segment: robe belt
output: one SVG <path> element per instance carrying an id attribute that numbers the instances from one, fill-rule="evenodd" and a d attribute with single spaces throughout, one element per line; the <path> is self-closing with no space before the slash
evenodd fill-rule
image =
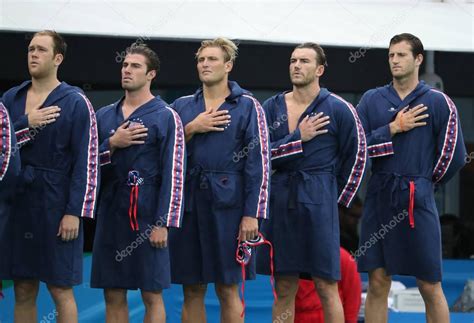
<path id="1" fill-rule="evenodd" d="M 210 174 L 223 174 L 243 176 L 241 171 L 230 171 L 212 170 L 204 169 L 198 165 L 187 170 L 185 188 L 185 208 L 186 212 L 192 211 L 194 207 L 194 203 L 193 192 L 198 189 L 203 190 L 208 190 L 210 187 Z"/>
<path id="2" fill-rule="evenodd" d="M 389 187 L 390 197 L 390 206 L 396 210 L 399 205 L 399 195 L 400 191 L 407 189 L 409 190 L 409 199 L 408 206 L 409 224 L 411 229 L 415 228 L 414 210 L 415 202 L 415 198 L 416 188 L 415 179 L 420 178 L 424 178 L 430 181 L 432 179 L 426 176 L 412 175 L 403 175 L 396 173 L 382 172 L 378 172 L 373 174 L 376 175 L 380 174 L 385 177 L 383 182 L 382 189 L 388 187 Z"/>
<path id="3" fill-rule="evenodd" d="M 64 172 L 59 170 L 43 167 L 34 166 L 30 165 L 22 166 L 22 170 L 20 175 L 22 178 L 24 183 L 30 184 L 35 180 L 36 176 L 35 176 L 37 171 L 44 172 L 54 173 L 60 175 L 66 176 L 68 175 Z"/>
<path id="4" fill-rule="evenodd" d="M 43 167 L 34 166 L 30 165 L 21 166 L 22 168 L 19 175 L 19 179 L 17 189 L 17 193 L 24 193 L 27 187 L 35 181 L 38 172 L 44 172 L 53 173 L 64 177 L 68 176 L 66 173 L 59 170 Z"/>
<path id="5" fill-rule="evenodd" d="M 286 177 L 285 184 L 287 184 L 288 190 L 288 209 L 296 209 L 297 202 L 298 185 L 301 181 L 301 180 L 305 181 L 310 179 L 314 175 L 323 175 L 334 174 L 333 168 L 316 168 L 314 169 L 310 169 L 294 170 L 290 171 L 286 170 L 277 170 L 273 175 L 274 177 L 279 176 Z"/>
<path id="6" fill-rule="evenodd" d="M 139 225 L 137 219 L 138 209 L 139 187 L 143 185 L 153 185 L 157 183 L 156 178 L 157 180 L 158 176 L 151 176 L 146 178 L 140 177 L 140 172 L 136 170 L 132 170 L 128 172 L 128 176 L 126 184 L 131 187 L 130 193 L 129 216 L 130 224 L 132 231 L 139 231 Z"/>

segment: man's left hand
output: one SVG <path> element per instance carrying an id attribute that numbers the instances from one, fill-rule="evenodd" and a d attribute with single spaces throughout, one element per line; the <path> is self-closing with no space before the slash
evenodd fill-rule
<path id="1" fill-rule="evenodd" d="M 168 233 L 168 228 L 164 227 L 154 227 L 150 236 L 150 242 L 153 247 L 158 248 L 165 248 L 167 247 Z"/>
<path id="2" fill-rule="evenodd" d="M 57 235 L 58 236 L 60 236 L 63 241 L 71 241 L 78 238 L 80 221 L 79 217 L 72 215 L 66 215 L 68 214 L 64 215 L 60 222 L 59 229 Z"/>
<path id="3" fill-rule="evenodd" d="M 255 239 L 258 235 L 258 221 L 256 218 L 248 216 L 243 216 L 239 227 L 239 238 L 241 241 Z"/>

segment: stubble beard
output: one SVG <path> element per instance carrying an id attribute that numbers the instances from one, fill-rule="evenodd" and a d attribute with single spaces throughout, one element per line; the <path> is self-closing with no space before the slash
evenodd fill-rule
<path id="1" fill-rule="evenodd" d="M 306 77 L 302 79 L 297 79 L 291 78 L 291 81 L 293 86 L 298 88 L 302 88 L 306 87 L 310 84 L 311 84 L 313 80 L 311 80 Z"/>

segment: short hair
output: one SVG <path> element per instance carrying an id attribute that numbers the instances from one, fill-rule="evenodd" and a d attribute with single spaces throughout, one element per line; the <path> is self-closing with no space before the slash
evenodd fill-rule
<path id="1" fill-rule="evenodd" d="M 424 48 L 422 43 L 420 39 L 414 35 L 409 33 L 401 33 L 403 34 L 398 34 L 392 37 L 389 44 L 389 47 L 395 44 L 397 44 L 403 41 L 405 41 L 410 44 L 412 52 L 414 57 L 418 56 L 420 54 L 424 55 Z"/>
<path id="2" fill-rule="evenodd" d="M 160 68 L 160 61 L 158 56 L 156 52 L 149 48 L 147 44 L 143 43 L 133 43 L 129 46 L 131 47 L 126 48 L 126 55 L 133 54 L 138 54 L 142 55 L 146 58 L 147 68 L 147 73 L 152 70 L 155 70 L 158 75 Z"/>
<path id="3" fill-rule="evenodd" d="M 224 61 L 226 62 L 230 61 L 235 62 L 238 54 L 238 46 L 232 41 L 226 38 L 221 37 L 211 40 L 205 40 L 201 42 L 201 45 L 195 55 L 197 59 L 203 49 L 209 47 L 217 47 L 221 49 L 224 53 Z"/>
<path id="4" fill-rule="evenodd" d="M 42 31 L 36 32 L 33 36 L 33 38 L 37 36 L 49 36 L 52 38 L 53 42 L 53 49 L 54 55 L 60 54 L 65 58 L 66 53 L 67 49 L 67 45 L 64 39 L 60 34 L 55 31 L 51 30 L 44 30 Z"/>
<path id="5" fill-rule="evenodd" d="M 295 47 L 295 51 L 297 49 L 303 49 L 305 48 L 314 50 L 316 54 L 316 61 L 318 65 L 319 65 L 327 66 L 327 61 L 325 53 L 323 49 L 319 44 L 312 42 L 305 42 Z"/>

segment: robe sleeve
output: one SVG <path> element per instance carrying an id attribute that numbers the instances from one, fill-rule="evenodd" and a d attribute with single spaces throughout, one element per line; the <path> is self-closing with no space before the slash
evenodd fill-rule
<path id="1" fill-rule="evenodd" d="M 267 123 L 264 111 L 260 104 L 255 98 L 246 95 L 251 101 L 252 106 L 249 119 L 245 133 L 245 146 L 249 148 L 249 152 L 245 160 L 244 176 L 245 180 L 245 206 L 243 215 L 252 217 L 268 219 L 269 195 L 270 165 L 269 142 Z M 254 148 L 250 149 L 251 145 Z"/>
<path id="2" fill-rule="evenodd" d="M 166 133 L 162 135 L 160 154 L 162 169 L 162 175 L 160 191 L 158 202 L 156 223 L 160 223 L 163 226 L 181 228 L 184 203 L 184 186 L 186 163 L 185 138 L 183 125 L 177 112 L 167 107 L 168 115 L 167 120 L 162 121 L 166 123 Z"/>

